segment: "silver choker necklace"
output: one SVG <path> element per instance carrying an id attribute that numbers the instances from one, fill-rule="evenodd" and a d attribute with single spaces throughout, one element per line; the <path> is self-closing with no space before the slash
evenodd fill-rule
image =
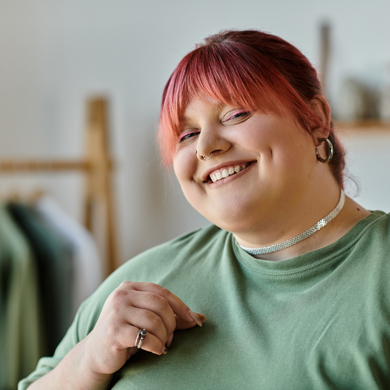
<path id="1" fill-rule="evenodd" d="M 250 248 L 244 247 L 240 245 L 240 247 L 248 253 L 252 255 L 259 255 L 272 253 L 286 248 L 296 244 L 304 240 L 312 235 L 324 227 L 333 219 L 337 216 L 342 209 L 344 205 L 345 197 L 344 191 L 341 189 L 339 202 L 335 208 L 325 217 L 319 221 L 313 226 L 301 234 L 293 238 L 277 244 L 270 246 L 258 248 Z"/>

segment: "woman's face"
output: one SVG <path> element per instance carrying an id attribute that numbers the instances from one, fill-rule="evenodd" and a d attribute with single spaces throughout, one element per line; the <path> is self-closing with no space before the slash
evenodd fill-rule
<path id="1" fill-rule="evenodd" d="M 192 206 L 211 222 L 228 231 L 237 232 L 255 229 L 257 224 L 269 221 L 280 213 L 284 213 L 296 205 L 309 182 L 316 162 L 315 147 L 312 136 L 290 120 L 256 111 L 251 112 L 242 107 L 227 106 L 211 99 L 202 100 L 198 98 L 190 102 L 185 111 L 183 121 L 182 130 L 173 161 L 174 170 L 185 196 Z M 201 156 L 209 157 L 212 152 L 212 159 L 204 160 Z"/>

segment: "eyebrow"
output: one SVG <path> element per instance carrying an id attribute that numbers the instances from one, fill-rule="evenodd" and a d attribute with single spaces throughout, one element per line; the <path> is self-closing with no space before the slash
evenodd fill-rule
<path id="1" fill-rule="evenodd" d="M 184 131 L 183 127 L 188 125 L 191 124 L 191 120 L 189 118 L 183 117 L 179 119 L 179 123 L 180 131 Z"/>
<path id="2" fill-rule="evenodd" d="M 182 115 L 179 119 L 179 125 L 182 126 L 189 124 L 192 122 L 192 119 L 187 117 L 184 115 Z M 227 106 L 229 106 L 223 102 L 219 102 L 214 104 L 216 109 L 221 109 Z"/>

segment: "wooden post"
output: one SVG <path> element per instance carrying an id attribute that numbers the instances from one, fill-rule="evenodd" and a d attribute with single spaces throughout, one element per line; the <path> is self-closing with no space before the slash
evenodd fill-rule
<path id="1" fill-rule="evenodd" d="M 322 88 L 323 93 L 326 97 L 327 87 L 327 81 L 329 61 L 330 49 L 331 43 L 330 32 L 331 28 L 329 22 L 323 22 L 320 27 L 320 65 L 319 70 L 320 80 Z"/>
<path id="2" fill-rule="evenodd" d="M 87 138 L 87 159 L 90 170 L 87 180 L 85 206 L 85 226 L 92 231 L 93 227 L 93 221 L 92 216 L 96 207 L 103 207 L 104 218 L 105 222 L 106 252 L 106 270 L 107 276 L 119 266 L 119 255 L 118 251 L 115 212 L 112 181 L 112 161 L 110 153 L 108 132 L 107 101 L 103 98 L 95 98 L 88 101 Z"/>

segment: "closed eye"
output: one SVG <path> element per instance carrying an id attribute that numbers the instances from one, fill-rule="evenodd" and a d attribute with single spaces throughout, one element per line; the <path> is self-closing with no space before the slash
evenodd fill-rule
<path id="1" fill-rule="evenodd" d="M 243 110 L 239 110 L 232 113 L 224 120 L 222 121 L 225 123 L 229 121 L 240 120 L 241 120 L 249 116 L 250 112 L 248 111 Z"/>
<path id="2" fill-rule="evenodd" d="M 180 134 L 179 141 L 180 142 L 182 142 L 191 138 L 199 134 L 199 131 L 193 131 L 185 133 L 181 135 Z"/>

